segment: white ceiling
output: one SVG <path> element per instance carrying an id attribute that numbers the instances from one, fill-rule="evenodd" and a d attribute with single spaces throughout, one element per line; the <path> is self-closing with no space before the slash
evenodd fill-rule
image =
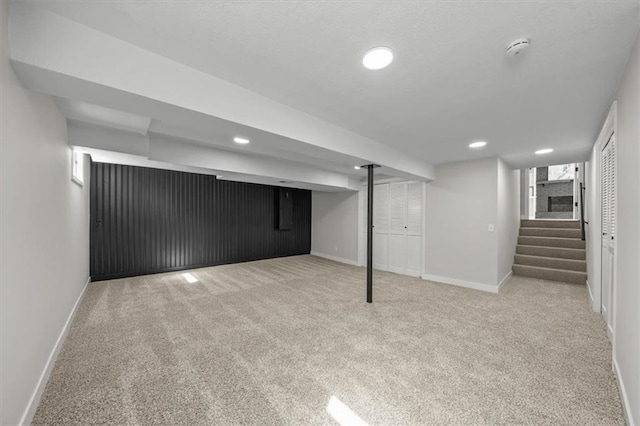
<path id="1" fill-rule="evenodd" d="M 186 1 L 154 2 L 131 0 L 124 2 L 47 0 L 29 2 L 89 27 L 247 89 L 425 161 L 434 164 L 499 155 L 516 168 L 585 159 L 611 103 L 640 24 L 640 1 L 511 1 L 340 1 L 320 2 L 298 1 Z M 387 69 L 369 72 L 361 64 L 362 53 L 377 44 L 394 48 L 395 60 Z M 503 54 L 510 40 L 528 36 L 532 45 L 525 55 L 510 59 Z M 468 150 L 467 145 L 477 139 L 487 140 L 487 148 L 477 151 Z M 533 150 L 551 146 L 556 152 L 546 157 L 534 156 Z"/>

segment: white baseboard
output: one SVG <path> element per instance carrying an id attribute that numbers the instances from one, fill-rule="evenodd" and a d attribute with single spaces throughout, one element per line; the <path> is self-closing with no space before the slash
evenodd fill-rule
<path id="1" fill-rule="evenodd" d="M 586 283 L 588 291 L 588 295 L 591 306 L 593 311 L 599 313 L 601 312 L 598 305 L 595 300 L 593 294 L 592 289 L 588 280 L 586 280 Z"/>
<path id="2" fill-rule="evenodd" d="M 613 363 L 613 369 L 622 403 L 623 412 L 627 425 L 639 425 L 635 421 L 640 419 L 634 419 L 633 414 L 631 410 L 630 401 L 627 394 L 625 386 L 620 373 L 618 365 L 616 360 L 614 358 Z"/>
<path id="3" fill-rule="evenodd" d="M 447 284 L 468 288 L 487 292 L 494 293 L 494 294 L 499 292 L 499 287 L 486 284 L 479 283 L 444 277 L 427 274 L 422 275 L 422 279 Z"/>
<path id="4" fill-rule="evenodd" d="M 513 274 L 513 271 L 509 271 L 501 281 L 499 282 L 498 286 L 498 290 L 497 292 L 499 293 L 503 286 L 503 285 L 507 283 Z"/>
<path id="5" fill-rule="evenodd" d="M 310 254 L 314 256 L 320 257 L 342 263 L 349 264 L 347 265 L 359 266 L 357 261 L 340 257 L 330 255 L 314 251 L 311 251 Z"/>
<path id="6" fill-rule="evenodd" d="M 73 319 L 90 283 L 90 276 L 86 282 L 71 311 L 65 323 L 51 352 L 30 399 L 24 411 L 21 419 L 18 425 L 26 425 L 31 424 L 36 411 L 54 365 L 57 357 L 61 349 L 68 332 Z"/>
<path id="7" fill-rule="evenodd" d="M 588 294 L 589 300 L 593 308 L 593 301 L 594 301 L 592 292 L 589 281 L 588 282 L 588 278 L 586 281 L 586 285 L 588 290 Z"/>

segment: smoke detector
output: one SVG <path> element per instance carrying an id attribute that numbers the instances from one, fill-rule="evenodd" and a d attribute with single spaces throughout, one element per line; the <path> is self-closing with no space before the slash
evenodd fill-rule
<path id="1" fill-rule="evenodd" d="M 506 51 L 506 56 L 510 57 L 514 57 L 520 54 L 528 48 L 530 43 L 529 39 L 523 38 L 514 41 L 509 45 Z"/>

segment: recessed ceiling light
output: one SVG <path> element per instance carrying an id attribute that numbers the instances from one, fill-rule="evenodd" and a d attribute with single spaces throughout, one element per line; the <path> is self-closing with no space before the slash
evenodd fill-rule
<path id="1" fill-rule="evenodd" d="M 484 141 L 478 141 L 470 144 L 469 145 L 470 148 L 480 148 L 485 146 L 488 144 Z"/>
<path id="2" fill-rule="evenodd" d="M 247 144 L 251 141 L 249 139 L 238 137 L 234 137 L 234 142 L 240 144 Z"/>
<path id="3" fill-rule="evenodd" d="M 359 166 L 354 166 L 355 171 L 356 170 L 360 170 L 362 168 Z"/>
<path id="4" fill-rule="evenodd" d="M 363 65 L 367 68 L 372 70 L 376 70 L 384 68 L 390 64 L 393 60 L 393 53 L 390 48 L 384 47 L 374 47 L 366 52 L 363 58 Z"/>
<path id="5" fill-rule="evenodd" d="M 539 155 L 546 154 L 553 152 L 553 149 L 548 148 L 546 149 L 542 149 L 535 151 L 535 154 Z"/>

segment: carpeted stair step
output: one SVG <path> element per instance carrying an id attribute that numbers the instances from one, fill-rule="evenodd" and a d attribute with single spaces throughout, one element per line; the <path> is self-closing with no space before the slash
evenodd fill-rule
<path id="1" fill-rule="evenodd" d="M 549 237 L 572 238 L 581 239 L 581 229 L 563 228 L 541 228 L 521 227 L 520 230 L 520 236 L 534 236 Z"/>
<path id="2" fill-rule="evenodd" d="M 554 247 L 523 245 L 518 245 L 516 248 L 516 253 L 524 255 L 537 256 L 568 259 L 585 260 L 586 258 L 586 253 L 585 249 L 578 249 Z"/>
<path id="3" fill-rule="evenodd" d="M 574 220 L 542 220 L 526 219 L 522 219 L 521 222 L 521 227 L 546 228 L 565 228 L 580 229 L 580 221 Z"/>
<path id="4" fill-rule="evenodd" d="M 527 236 L 518 236 L 518 244 L 523 245 L 530 245 L 550 247 L 561 247 L 566 248 L 585 249 L 585 242 L 580 239 L 570 238 L 549 237 Z"/>
<path id="5" fill-rule="evenodd" d="M 533 256 L 529 255 L 516 254 L 514 258 L 514 264 L 536 266 L 547 268 L 576 271 L 586 272 L 586 260 L 561 259 L 552 257 Z"/>
<path id="6" fill-rule="evenodd" d="M 524 276 L 546 280 L 570 283 L 585 285 L 587 276 L 586 272 L 562 270 L 558 269 L 535 266 L 517 264 L 513 264 L 513 271 L 514 275 Z"/>

